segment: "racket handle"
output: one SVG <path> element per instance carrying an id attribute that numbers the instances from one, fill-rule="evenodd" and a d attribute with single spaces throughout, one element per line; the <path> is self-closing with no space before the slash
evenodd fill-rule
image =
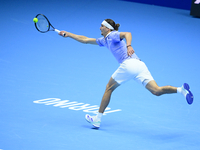
<path id="1" fill-rule="evenodd" d="M 56 29 L 54 31 L 58 33 L 60 33 L 60 31 Z"/>
<path id="2" fill-rule="evenodd" d="M 60 33 L 60 30 L 56 29 L 54 31 L 58 33 Z M 64 38 L 65 34 L 65 32 L 63 35 Z"/>

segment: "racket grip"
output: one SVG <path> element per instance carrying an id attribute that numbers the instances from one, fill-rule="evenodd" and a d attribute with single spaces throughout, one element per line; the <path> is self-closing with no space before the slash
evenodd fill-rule
<path id="1" fill-rule="evenodd" d="M 56 29 L 54 31 L 58 33 L 60 33 L 60 31 Z"/>
<path id="2" fill-rule="evenodd" d="M 60 30 L 56 29 L 54 31 L 58 33 L 60 33 Z M 65 32 L 62 36 L 64 37 L 65 36 Z"/>

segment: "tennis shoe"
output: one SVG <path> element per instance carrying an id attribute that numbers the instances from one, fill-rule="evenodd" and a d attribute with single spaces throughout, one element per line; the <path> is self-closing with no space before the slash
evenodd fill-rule
<path id="1" fill-rule="evenodd" d="M 99 128 L 100 126 L 101 120 L 97 119 L 96 116 L 91 116 L 87 114 L 85 116 L 86 121 L 93 125 L 95 129 L 96 128 Z"/>
<path id="2" fill-rule="evenodd" d="M 188 84 L 186 83 L 183 84 L 183 88 L 186 92 L 186 96 L 185 94 L 186 98 L 188 104 L 192 104 L 193 102 L 193 97 L 194 99 L 192 92 L 191 93 L 190 88 Z"/>

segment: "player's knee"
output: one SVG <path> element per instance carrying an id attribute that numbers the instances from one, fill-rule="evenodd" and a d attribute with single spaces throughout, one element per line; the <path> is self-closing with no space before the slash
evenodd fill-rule
<path id="1" fill-rule="evenodd" d="M 160 96 L 163 95 L 159 92 L 153 92 L 155 93 L 151 93 L 156 96 Z"/>
<path id="2" fill-rule="evenodd" d="M 151 92 L 153 95 L 158 96 L 162 95 L 162 91 L 161 88 L 157 88 L 151 91 Z"/>
<path id="3" fill-rule="evenodd" d="M 106 87 L 106 91 L 108 91 L 113 92 L 117 87 L 117 85 L 113 84 L 107 84 Z"/>
<path id="4" fill-rule="evenodd" d="M 106 91 L 113 91 L 113 89 L 111 85 L 107 84 L 106 87 Z"/>

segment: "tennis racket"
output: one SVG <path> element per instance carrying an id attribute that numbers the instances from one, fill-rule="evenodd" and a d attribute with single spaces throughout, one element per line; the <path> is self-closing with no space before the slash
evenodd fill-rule
<path id="1" fill-rule="evenodd" d="M 37 20 L 39 21 L 35 23 L 35 26 L 38 31 L 42 33 L 45 33 L 49 31 L 54 31 L 58 33 L 61 32 L 59 30 L 54 28 L 46 16 L 42 14 L 37 14 L 35 18 L 39 19 Z M 62 35 L 65 36 L 65 34 Z"/>

